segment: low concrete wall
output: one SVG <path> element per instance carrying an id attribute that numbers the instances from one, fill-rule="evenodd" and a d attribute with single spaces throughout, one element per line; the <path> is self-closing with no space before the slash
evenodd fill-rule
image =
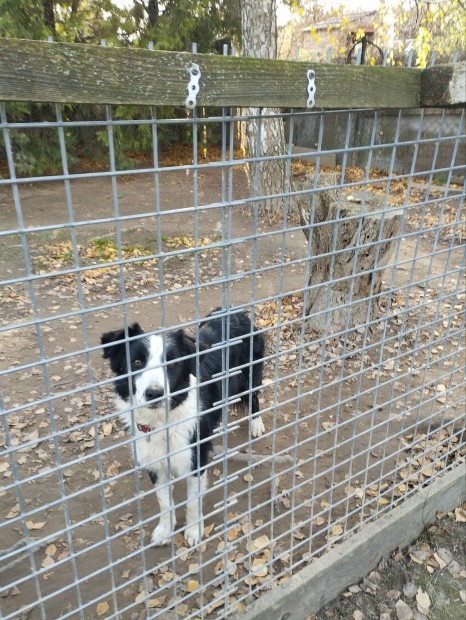
<path id="1" fill-rule="evenodd" d="M 414 145 L 396 147 L 393 169 L 400 174 L 410 172 L 415 154 L 415 172 L 425 171 L 427 175 L 432 169 L 451 168 L 454 145 L 453 141 L 434 143 L 425 143 L 421 141 L 446 136 L 455 136 L 459 133 L 464 134 L 465 130 L 464 121 L 461 128 L 461 111 L 423 110 L 409 110 L 395 111 L 381 110 L 383 111 L 339 112 L 323 117 L 316 115 L 303 116 L 294 120 L 297 147 L 307 147 L 313 149 L 317 148 L 320 119 L 324 121 L 322 150 L 342 149 L 345 145 L 348 123 L 350 123 L 350 134 L 349 147 L 369 146 L 375 128 L 374 147 L 372 154 L 371 167 L 389 171 L 393 155 L 394 147 L 376 148 L 380 145 L 395 142 L 399 113 L 400 118 L 398 142 L 417 140 L 419 134 L 420 142 L 416 152 Z M 347 165 L 364 167 L 367 163 L 368 150 L 348 154 Z M 466 153 L 464 137 L 458 148 L 453 166 L 466 165 Z M 448 173 L 436 172 L 433 177 L 445 177 L 437 180 L 445 180 Z M 343 154 L 336 154 L 336 164 L 342 164 Z M 461 182 L 465 172 L 459 171 L 455 178 Z"/>

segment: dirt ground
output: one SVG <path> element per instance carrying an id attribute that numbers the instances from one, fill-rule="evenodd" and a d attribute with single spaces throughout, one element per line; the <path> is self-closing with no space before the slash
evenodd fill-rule
<path id="1" fill-rule="evenodd" d="M 339 597 L 323 608 L 319 613 L 310 615 L 308 620 L 388 620 L 395 618 L 402 620 L 463 620 L 466 615 L 466 514 L 465 505 L 448 514 L 439 513 L 435 523 L 426 527 L 419 539 L 407 549 L 394 552 L 390 558 L 382 560 L 376 571 L 371 572 L 361 583 L 352 585 Z"/>
<path id="2" fill-rule="evenodd" d="M 368 332 L 359 328 L 338 339 L 301 328 L 302 299 L 299 292 L 305 285 L 306 238 L 293 224 L 256 219 L 239 206 L 223 211 L 214 204 L 221 199 L 220 171 L 213 169 L 199 172 L 198 204 L 215 206 L 193 210 L 193 179 L 186 171 L 166 172 L 160 177 L 160 205 L 156 205 L 153 178 L 144 175 L 118 180 L 118 222 L 109 177 L 71 182 L 74 225 L 56 229 L 70 220 L 64 186 L 58 182 L 20 186 L 24 233 L 0 237 L 0 327 L 15 326 L 14 330 L 0 332 L 0 368 L 12 370 L 2 378 L 3 407 L 8 411 L 1 436 L 0 545 L 5 553 L 0 569 L 2 615 L 20 618 L 80 617 L 76 610 L 83 606 L 83 618 L 169 617 L 167 609 L 174 609 L 178 617 L 233 617 L 249 602 L 290 575 L 371 518 L 402 501 L 404 496 L 448 467 L 464 454 L 458 429 L 463 413 L 464 368 L 459 349 L 465 302 L 461 272 L 464 249 L 452 239 L 449 228 L 436 235 L 439 212 L 414 207 L 408 214 L 409 229 L 396 250 L 397 268 L 386 268 L 384 310 Z M 261 403 L 267 434 L 255 441 L 233 410 L 230 425 L 218 436 L 218 452 L 228 449 L 229 459 L 215 458 L 209 470 L 210 488 L 203 502 L 208 535 L 200 549 L 187 550 L 182 534 L 184 493 L 176 488 L 179 531 L 168 548 L 150 548 L 150 533 L 156 522 L 156 501 L 148 476 L 134 472 L 130 442 L 113 411 L 111 376 L 98 348 L 101 333 L 121 326 L 124 314 L 148 330 L 188 323 L 224 303 L 254 305 L 256 323 L 267 332 L 267 357 Z M 0 229 L 16 231 L 19 223 L 10 191 L 0 187 Z M 232 187 L 232 199 L 242 199 L 248 190 L 243 170 L 236 170 Z M 111 263 L 119 258 L 116 247 L 120 241 L 127 264 L 121 270 Z M 219 247 L 226 221 L 231 232 L 226 251 Z M 25 539 L 35 543 L 32 552 L 20 552 Z M 194 230 L 203 250 L 192 252 Z M 75 251 L 84 270 L 75 274 Z M 23 246 L 28 245 L 28 264 L 23 259 Z M 163 250 L 161 258 L 146 258 Z M 29 282 L 12 282 L 29 275 Z"/>

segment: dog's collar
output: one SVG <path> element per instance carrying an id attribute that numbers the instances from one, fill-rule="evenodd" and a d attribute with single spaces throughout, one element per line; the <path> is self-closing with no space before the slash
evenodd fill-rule
<path id="1" fill-rule="evenodd" d="M 151 432 L 151 428 L 149 426 L 142 424 L 137 423 L 137 429 L 142 432 L 144 433 L 148 433 Z"/>

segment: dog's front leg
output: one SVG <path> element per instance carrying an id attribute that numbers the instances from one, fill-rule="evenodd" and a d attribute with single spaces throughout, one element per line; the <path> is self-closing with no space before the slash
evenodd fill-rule
<path id="1" fill-rule="evenodd" d="M 153 545 L 158 546 L 169 544 L 172 535 L 176 527 L 176 520 L 175 511 L 173 506 L 172 493 L 172 486 L 167 476 L 163 474 L 156 475 L 155 473 L 149 472 L 150 479 L 154 483 L 159 505 L 160 519 L 158 524 L 153 531 L 151 537 L 151 541 Z"/>
<path id="2" fill-rule="evenodd" d="M 201 541 L 204 531 L 203 515 L 202 510 L 202 501 L 207 485 L 207 475 L 204 471 L 202 474 L 193 474 L 187 478 L 187 497 L 186 526 L 184 536 L 189 546 L 195 546 Z"/>
<path id="3" fill-rule="evenodd" d="M 260 410 L 258 396 L 256 392 L 252 396 L 252 413 L 250 431 L 253 438 L 261 437 L 265 432 L 265 427 L 261 416 L 259 412 Z"/>

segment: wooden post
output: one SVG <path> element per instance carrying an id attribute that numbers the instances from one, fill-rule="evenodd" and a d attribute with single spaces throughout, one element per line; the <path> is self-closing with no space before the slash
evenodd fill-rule
<path id="1" fill-rule="evenodd" d="M 310 221 L 312 194 L 306 195 L 306 202 L 301 196 L 298 206 L 302 225 L 307 227 L 302 230 L 309 241 L 310 254 L 309 277 L 308 284 L 310 288 L 306 297 L 306 311 L 309 325 L 315 329 L 332 333 L 361 324 L 374 318 L 380 310 L 380 293 L 383 287 L 383 267 L 387 266 L 395 248 L 395 239 L 399 233 L 402 209 L 394 209 L 385 204 L 382 199 L 369 193 L 355 192 L 350 196 L 340 196 L 339 191 L 320 189 L 316 196 L 314 216 Z M 325 186 L 336 185 L 335 180 L 328 180 L 329 174 L 319 182 Z"/>

